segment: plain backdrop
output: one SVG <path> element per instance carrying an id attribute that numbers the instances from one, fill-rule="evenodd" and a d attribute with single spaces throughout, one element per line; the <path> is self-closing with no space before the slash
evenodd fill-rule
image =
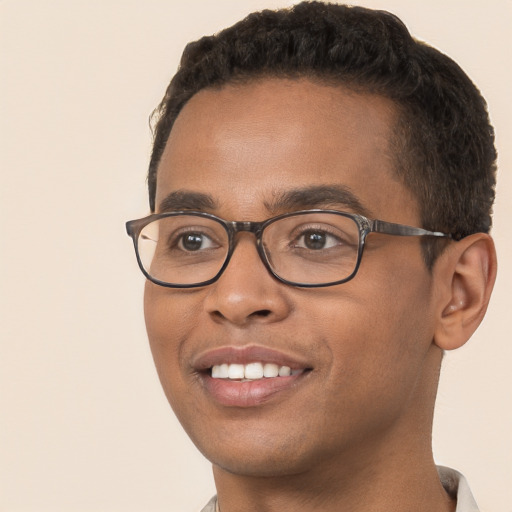
<path id="1" fill-rule="evenodd" d="M 124 221 L 148 214 L 145 181 L 151 138 L 147 120 L 175 70 L 184 43 L 230 25 L 252 10 L 292 4 L 282 0 L 0 0 L 0 282 L 1 304 L 0 339 L 0 511 L 8 512 L 198 511 L 214 492 L 211 468 L 186 437 L 163 397 L 147 344 L 142 311 L 143 277 L 136 265 L 131 243 L 124 231 Z M 512 1 L 508 0 L 360 0 L 362 5 L 390 10 L 402 18 L 413 34 L 454 57 L 482 90 L 496 129 L 499 154 L 499 178 L 494 231 L 500 263 L 498 280 L 486 320 L 466 347 L 446 356 L 438 399 L 433 442 L 437 462 L 460 469 L 467 477 L 483 512 L 512 512 L 512 391 L 511 292 L 512 146 L 511 53 Z"/>

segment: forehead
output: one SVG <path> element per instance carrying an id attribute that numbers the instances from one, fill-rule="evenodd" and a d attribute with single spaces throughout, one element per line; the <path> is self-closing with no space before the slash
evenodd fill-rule
<path id="1" fill-rule="evenodd" d="M 156 206 L 170 193 L 179 190 L 191 190 L 217 196 L 221 204 L 237 203 L 246 205 L 269 204 L 273 197 L 293 188 L 316 186 L 343 185 L 375 210 L 389 196 L 410 196 L 395 176 L 391 141 L 396 117 L 396 109 L 391 101 L 376 95 L 358 93 L 344 88 L 316 83 L 308 80 L 264 79 L 240 85 L 228 85 L 218 89 L 206 89 L 193 96 L 176 119 L 158 169 Z"/>

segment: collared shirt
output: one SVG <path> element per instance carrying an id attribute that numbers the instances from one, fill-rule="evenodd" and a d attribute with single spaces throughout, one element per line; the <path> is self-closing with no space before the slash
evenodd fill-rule
<path id="1" fill-rule="evenodd" d="M 479 512 L 479 509 L 475 501 L 465 477 L 457 471 L 447 467 L 439 466 L 437 468 L 443 486 L 449 495 L 457 500 L 456 512 Z"/>
<path id="2" fill-rule="evenodd" d="M 441 482 L 446 491 L 452 498 L 456 498 L 457 502 L 456 512 L 480 512 L 474 499 L 467 482 L 462 474 L 450 468 L 438 466 L 438 470 Z M 201 512 L 219 512 L 217 501 L 216 497 L 213 497 Z"/>

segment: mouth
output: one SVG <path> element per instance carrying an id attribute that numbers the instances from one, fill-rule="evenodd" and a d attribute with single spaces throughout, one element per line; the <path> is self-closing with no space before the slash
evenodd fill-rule
<path id="1" fill-rule="evenodd" d="M 223 363 L 215 365 L 210 368 L 210 376 L 214 379 L 228 379 L 243 382 L 254 381 L 264 379 L 294 376 L 309 370 L 305 368 L 299 369 L 293 369 L 289 366 L 272 363 L 258 362 L 252 362 L 247 364 L 229 363 Z"/>
<path id="2" fill-rule="evenodd" d="M 249 347 L 227 347 L 210 351 L 198 357 L 194 365 L 197 374 L 201 380 L 208 399 L 221 405 L 231 407 L 251 407 L 260 406 L 269 402 L 284 398 L 297 389 L 307 376 L 313 370 L 312 366 L 301 360 L 274 350 L 256 346 Z"/>

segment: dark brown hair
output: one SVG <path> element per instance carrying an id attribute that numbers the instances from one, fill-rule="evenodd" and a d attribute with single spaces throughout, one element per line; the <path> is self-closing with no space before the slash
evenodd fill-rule
<path id="1" fill-rule="evenodd" d="M 491 225 L 491 214 L 494 197 L 496 158 L 493 129 L 490 124 L 485 102 L 477 88 L 453 60 L 429 46 L 412 38 L 404 24 L 395 16 L 387 12 L 320 2 L 304 2 L 287 9 L 253 13 L 232 27 L 186 45 L 178 71 L 172 80 L 162 101 L 153 114 L 154 128 L 154 142 L 148 176 L 150 207 L 154 211 L 158 165 L 174 122 L 186 102 L 201 89 L 221 86 L 229 82 L 240 82 L 263 77 L 310 78 L 382 95 L 392 100 L 397 107 L 399 118 L 392 144 L 396 150 L 396 171 L 418 200 L 423 228 L 451 233 L 457 239 L 475 232 L 489 232 Z M 431 266 L 440 248 L 428 242 L 424 247 L 426 263 Z"/>

